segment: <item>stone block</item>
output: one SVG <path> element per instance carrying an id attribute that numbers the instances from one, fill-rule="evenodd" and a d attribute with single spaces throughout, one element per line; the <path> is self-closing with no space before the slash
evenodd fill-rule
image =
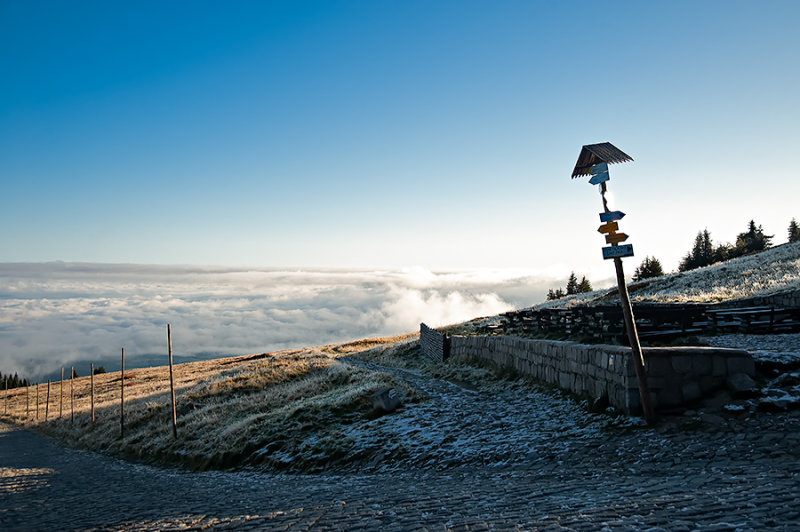
<path id="1" fill-rule="evenodd" d="M 663 377 L 652 376 L 648 374 L 647 379 L 647 384 L 649 389 L 654 390 L 659 390 L 665 388 L 667 385 L 667 378 Z"/>
<path id="2" fill-rule="evenodd" d="M 733 375 L 738 373 L 742 373 L 751 376 L 755 374 L 755 366 L 752 358 L 743 356 L 735 356 L 733 357 L 727 357 L 726 363 L 728 371 L 728 375 Z"/>
<path id="3" fill-rule="evenodd" d="M 699 377 L 697 381 L 703 394 L 703 395 L 707 395 L 711 392 L 721 387 L 722 381 L 721 377 L 715 377 L 711 375 L 707 375 Z"/>
<path id="4" fill-rule="evenodd" d="M 658 403 L 663 407 L 672 407 L 680 405 L 683 403 L 683 395 L 681 389 L 675 386 L 668 386 L 658 391 Z"/>
<path id="5" fill-rule="evenodd" d="M 737 373 L 728 377 L 727 382 L 728 387 L 733 393 L 734 397 L 746 397 L 754 394 L 757 390 L 756 384 L 752 378 L 746 374 L 742 373 Z"/>
<path id="6" fill-rule="evenodd" d="M 648 357 L 646 360 L 646 368 L 648 376 L 660 377 L 664 377 L 674 372 L 673 371 L 671 361 L 671 359 L 663 357 Z"/>
<path id="7" fill-rule="evenodd" d="M 712 357 L 708 355 L 704 354 L 697 354 L 692 357 L 692 371 L 695 375 L 699 376 L 710 375 L 712 372 Z"/>
<path id="8" fill-rule="evenodd" d="M 721 355 L 715 354 L 712 358 L 712 376 L 717 377 L 725 377 L 727 374 L 727 366 L 725 358 Z"/>
<path id="9" fill-rule="evenodd" d="M 374 409 L 386 412 L 393 412 L 401 403 L 399 394 L 395 388 L 385 388 L 375 393 L 370 397 L 372 405 Z"/>
<path id="10" fill-rule="evenodd" d="M 702 397 L 702 392 L 698 383 L 693 381 L 683 383 L 681 390 L 684 402 L 689 402 L 694 401 Z"/>
<path id="11" fill-rule="evenodd" d="M 673 370 L 678 373 L 682 374 L 686 374 L 690 372 L 692 367 L 692 357 L 685 355 L 679 355 L 677 356 L 673 356 L 671 361 Z"/>

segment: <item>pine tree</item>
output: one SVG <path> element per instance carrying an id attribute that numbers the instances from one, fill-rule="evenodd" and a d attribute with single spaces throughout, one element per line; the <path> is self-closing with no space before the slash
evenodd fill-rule
<path id="1" fill-rule="evenodd" d="M 576 275 L 573 270 L 570 275 L 567 282 L 566 289 L 566 295 L 572 295 L 578 293 L 578 283 Z"/>
<path id="2" fill-rule="evenodd" d="M 679 271 L 686 271 L 712 264 L 714 262 L 715 254 L 709 231 L 706 229 L 697 234 L 693 248 L 688 255 L 683 258 L 679 266 Z"/>
<path id="3" fill-rule="evenodd" d="M 800 227 L 798 227 L 798 224 L 794 218 L 790 222 L 788 229 L 788 242 L 792 243 L 800 241 Z"/>
<path id="4" fill-rule="evenodd" d="M 663 268 L 658 258 L 646 256 L 640 266 L 636 268 L 633 278 L 633 281 L 639 281 L 664 275 Z"/>
<path id="5" fill-rule="evenodd" d="M 590 282 L 587 280 L 585 276 L 583 276 L 580 283 L 578 285 L 577 289 L 577 293 L 587 293 L 592 291 L 592 287 Z"/>
<path id="6" fill-rule="evenodd" d="M 735 246 L 737 256 L 758 252 L 769 248 L 773 237 L 765 235 L 761 226 L 756 227 L 755 221 L 751 220 L 747 231 L 738 235 Z"/>

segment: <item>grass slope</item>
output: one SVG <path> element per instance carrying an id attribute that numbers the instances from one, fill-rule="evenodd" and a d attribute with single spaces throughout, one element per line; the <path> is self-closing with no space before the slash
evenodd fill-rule
<path id="1" fill-rule="evenodd" d="M 174 367 L 177 402 L 178 439 L 172 435 L 168 366 L 140 369 L 125 372 L 125 431 L 121 437 L 120 395 L 122 382 L 120 372 L 95 375 L 95 423 L 91 419 L 91 391 L 90 376 L 64 381 L 62 394 L 60 382 L 50 384 L 50 402 L 47 406 L 47 384 L 38 386 L 38 420 L 36 388 L 9 390 L 8 405 L 2 404 L 3 421 L 22 424 L 73 446 L 154 463 L 180 464 L 195 469 L 221 468 L 245 465 L 265 465 L 273 469 L 318 470 L 345 457 L 339 435 L 341 428 L 369 417 L 373 411 L 369 395 L 387 386 L 395 386 L 411 401 L 417 394 L 385 373 L 351 365 L 344 355 L 411 338 L 415 335 L 406 336 L 364 340 L 336 345 L 181 364 Z"/>

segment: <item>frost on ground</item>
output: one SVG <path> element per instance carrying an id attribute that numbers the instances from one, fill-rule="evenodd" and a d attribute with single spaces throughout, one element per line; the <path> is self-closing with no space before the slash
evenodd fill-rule
<path id="1" fill-rule="evenodd" d="M 785 365 L 800 364 L 800 333 L 788 334 L 761 335 L 749 334 L 729 334 L 704 338 L 705 342 L 712 346 L 729 348 L 742 349 L 751 353 L 757 362 L 771 362 Z"/>
<path id="2" fill-rule="evenodd" d="M 675 303 L 710 303 L 768 295 L 784 291 L 800 289 L 800 242 L 783 244 L 756 254 L 740 257 L 724 262 L 686 272 L 671 273 L 657 278 L 629 284 L 632 302 Z M 618 299 L 615 289 L 575 295 L 537 305 L 533 308 L 556 308 L 609 303 L 609 299 Z"/>
<path id="3" fill-rule="evenodd" d="M 767 381 L 761 388 L 760 395 L 750 401 L 753 407 L 765 411 L 786 411 L 800 408 L 800 334 L 759 335 L 745 334 L 731 334 L 704 338 L 710 346 L 743 349 L 751 353 L 757 364 L 763 368 Z"/>

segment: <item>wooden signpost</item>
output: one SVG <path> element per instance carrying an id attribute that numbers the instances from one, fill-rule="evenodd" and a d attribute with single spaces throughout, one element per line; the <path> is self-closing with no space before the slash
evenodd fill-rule
<path id="1" fill-rule="evenodd" d="M 605 236 L 606 243 L 611 244 L 614 246 L 618 246 L 622 242 L 628 239 L 628 235 L 624 233 L 612 233 L 614 234 L 609 234 Z"/>
<path id="2" fill-rule="evenodd" d="M 610 211 L 606 197 L 607 183 L 610 178 L 608 172 L 608 163 L 616 163 L 632 161 L 631 157 L 609 143 L 584 145 L 571 177 L 590 175 L 589 184 L 599 185 L 604 210 L 599 214 L 602 224 L 597 231 L 605 235 L 605 242 L 612 245 L 602 248 L 603 258 L 614 260 L 619 293 L 624 319 L 630 345 L 639 388 L 639 393 L 643 414 L 648 422 L 654 421 L 654 414 L 651 404 L 643 356 L 626 282 L 621 257 L 634 256 L 632 244 L 619 245 L 628 239 L 628 234 L 618 232 L 618 221 L 626 215 L 622 211 Z"/>

